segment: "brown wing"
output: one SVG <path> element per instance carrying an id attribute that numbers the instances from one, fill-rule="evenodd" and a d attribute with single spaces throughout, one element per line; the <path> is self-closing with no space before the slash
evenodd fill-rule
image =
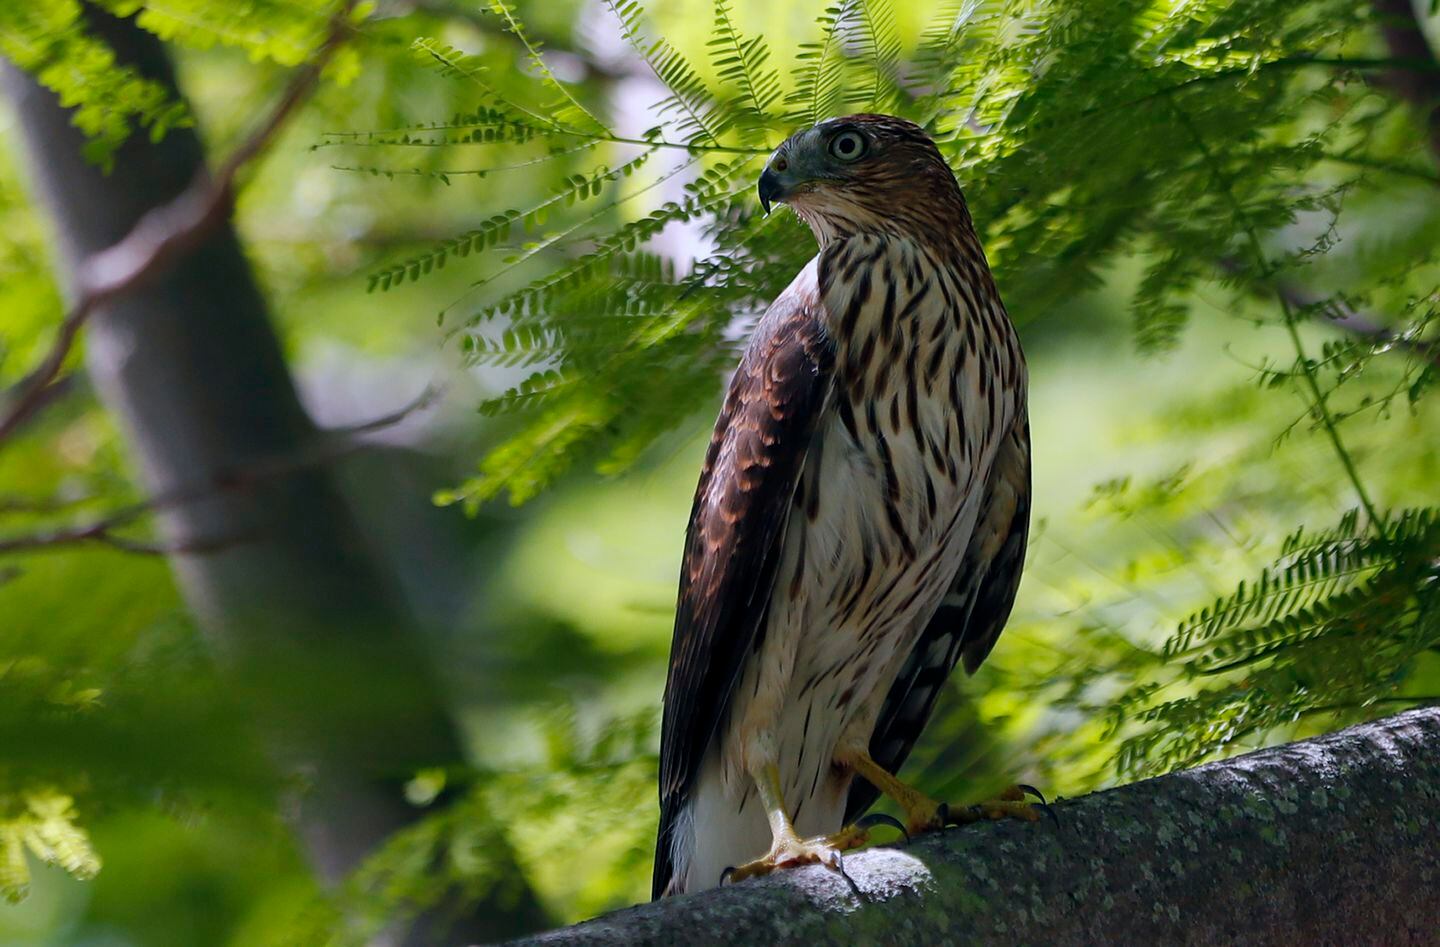
<path id="1" fill-rule="evenodd" d="M 962 563 L 939 609 L 931 619 L 887 696 L 870 743 L 871 758 L 893 774 L 904 763 L 930 716 L 938 696 L 958 660 L 973 674 L 996 643 L 1011 612 L 1020 580 L 1029 525 L 1031 478 L 1028 420 L 1022 412 L 998 452 L 987 481 L 984 504 Z M 854 780 L 847 800 L 846 825 L 864 813 L 879 795 L 877 789 L 862 779 Z"/>
<path id="2" fill-rule="evenodd" d="M 745 656 L 758 645 L 757 633 L 763 626 L 785 526 L 811 438 L 829 392 L 835 351 L 821 324 L 813 268 L 808 268 L 775 302 L 760 323 L 728 390 L 701 473 L 687 534 L 664 706 L 660 763 L 661 816 L 653 880 L 653 897 L 661 897 L 673 876 L 672 843 L 677 820 L 713 736 L 725 716 L 730 695 Z"/>

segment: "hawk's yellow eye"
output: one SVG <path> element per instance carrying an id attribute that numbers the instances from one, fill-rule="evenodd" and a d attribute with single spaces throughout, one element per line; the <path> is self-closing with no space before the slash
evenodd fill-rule
<path id="1" fill-rule="evenodd" d="M 867 141 L 859 132 L 851 130 L 843 132 L 830 141 L 829 150 L 833 156 L 844 161 L 853 161 L 865 153 L 867 146 Z"/>

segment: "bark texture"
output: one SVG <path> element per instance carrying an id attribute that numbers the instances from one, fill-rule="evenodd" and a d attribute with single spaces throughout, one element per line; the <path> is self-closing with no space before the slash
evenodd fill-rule
<path id="1" fill-rule="evenodd" d="M 634 908 L 523 941 L 528 945 L 685 944 L 1237 944 L 1440 944 L 1440 708 L 1426 708 L 1319 737 L 1056 804 L 1059 823 L 987 823 L 925 837 L 906 847 L 870 849 L 847 857 L 846 868 L 866 898 L 859 901 L 841 878 L 817 866 Z"/>

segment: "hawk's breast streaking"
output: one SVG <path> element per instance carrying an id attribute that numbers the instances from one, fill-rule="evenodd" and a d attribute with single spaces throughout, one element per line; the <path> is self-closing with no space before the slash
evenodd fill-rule
<path id="1" fill-rule="evenodd" d="M 914 124 L 887 116 L 857 115 L 800 131 L 777 150 L 761 178 L 761 201 L 785 200 L 810 224 L 822 248 L 763 316 L 729 387 L 702 471 L 687 534 L 665 707 L 661 755 L 661 821 L 654 881 L 654 895 L 710 887 L 731 867 L 739 878 L 810 860 L 839 866 L 839 851 L 863 838 L 863 828 L 844 828 L 884 790 L 903 804 L 913 829 L 929 828 L 943 809 L 893 778 L 928 718 L 940 688 L 957 662 L 976 668 L 1000 633 L 1016 593 L 1028 525 L 1030 477 L 1024 360 L 954 178 L 931 140 Z"/>

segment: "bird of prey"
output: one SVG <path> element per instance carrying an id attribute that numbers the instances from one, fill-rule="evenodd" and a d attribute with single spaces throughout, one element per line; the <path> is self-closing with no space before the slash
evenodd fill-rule
<path id="1" fill-rule="evenodd" d="M 771 156 L 758 182 L 761 205 L 784 201 L 811 227 L 820 250 L 761 318 L 729 386 L 701 472 L 687 534 L 664 707 L 660 769 L 661 818 L 653 882 L 654 896 L 693 891 L 812 861 L 840 869 L 841 852 L 863 842 L 877 818 L 855 822 L 882 792 L 903 807 L 910 832 L 941 828 L 954 814 L 896 778 L 956 663 L 973 673 L 993 647 L 1012 608 L 1024 555 L 1031 503 L 1025 362 L 956 180 L 931 138 L 909 120 L 862 113 L 823 122 L 790 136 Z M 1036 813 L 1013 792 L 965 812 L 1036 818 Z"/>

